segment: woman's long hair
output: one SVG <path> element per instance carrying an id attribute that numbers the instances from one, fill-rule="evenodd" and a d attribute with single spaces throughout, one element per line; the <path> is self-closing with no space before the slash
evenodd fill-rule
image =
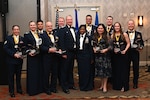
<path id="1" fill-rule="evenodd" d="M 99 36 L 100 38 L 98 31 L 97 31 L 99 26 L 102 26 L 104 28 L 104 32 L 102 34 L 102 38 L 107 41 L 108 41 L 106 28 L 104 24 L 100 23 L 100 25 L 99 23 L 96 29 L 96 33 L 95 31 L 94 36 L 95 38 L 93 39 L 98 40 Z"/>
<path id="2" fill-rule="evenodd" d="M 121 25 L 119 22 L 115 22 L 114 25 L 115 28 L 115 24 L 119 24 L 120 28 L 120 35 L 122 40 L 125 40 L 125 37 L 124 37 Z M 113 38 L 114 41 L 115 39 L 115 37 L 116 31 L 114 27 Z"/>

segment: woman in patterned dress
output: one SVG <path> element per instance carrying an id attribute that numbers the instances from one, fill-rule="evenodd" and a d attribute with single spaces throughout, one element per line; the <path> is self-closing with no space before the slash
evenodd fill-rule
<path id="1" fill-rule="evenodd" d="M 105 94 L 107 91 L 107 83 L 108 77 L 111 77 L 111 63 L 109 51 L 111 48 L 110 44 L 109 46 L 109 41 L 107 37 L 107 34 L 106 29 L 104 25 L 105 24 L 99 24 L 96 30 L 96 33 L 94 39 L 93 46 L 94 44 L 93 50 L 94 48 L 95 58 L 95 70 L 96 76 L 100 77 L 101 79 L 101 85 L 99 89 L 100 90 L 102 90 Z"/>

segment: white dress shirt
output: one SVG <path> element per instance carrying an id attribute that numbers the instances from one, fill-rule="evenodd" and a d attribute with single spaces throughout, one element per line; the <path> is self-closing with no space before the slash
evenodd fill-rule
<path id="1" fill-rule="evenodd" d="M 83 50 L 83 44 L 86 33 L 82 34 L 84 35 L 80 34 L 80 48 L 78 49 Z"/>

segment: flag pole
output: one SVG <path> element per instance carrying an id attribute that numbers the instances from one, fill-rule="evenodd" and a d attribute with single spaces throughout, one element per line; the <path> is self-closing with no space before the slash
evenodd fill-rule
<path id="1" fill-rule="evenodd" d="M 55 10 L 56 8 L 56 16 L 55 27 L 58 28 L 58 24 L 59 14 L 59 8 L 56 4 Z"/>

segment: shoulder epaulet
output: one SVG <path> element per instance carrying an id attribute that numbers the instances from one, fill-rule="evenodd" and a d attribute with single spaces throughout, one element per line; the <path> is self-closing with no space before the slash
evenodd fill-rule
<path id="1" fill-rule="evenodd" d="M 7 39 L 4 43 L 4 45 L 7 44 Z"/>

